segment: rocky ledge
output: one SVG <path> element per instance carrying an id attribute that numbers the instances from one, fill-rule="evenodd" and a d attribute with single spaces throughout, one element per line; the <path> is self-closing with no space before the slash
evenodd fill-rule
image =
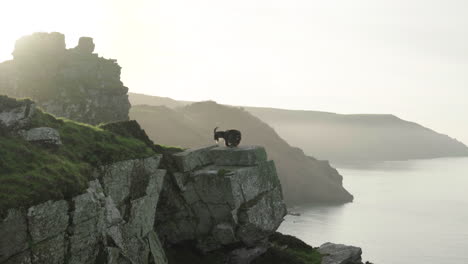
<path id="1" fill-rule="evenodd" d="M 167 176 L 161 196 L 156 219 L 156 229 L 163 240 L 170 244 L 176 244 L 188 241 L 194 241 L 196 247 L 204 252 L 235 244 L 239 247 L 250 247 L 261 246 L 264 240 L 274 233 L 281 223 L 286 213 L 286 208 L 283 198 L 281 188 L 273 161 L 269 161 L 264 148 L 259 146 L 244 146 L 237 148 L 232 148 L 211 146 L 178 153 L 173 156 L 175 165 L 174 171 Z"/>

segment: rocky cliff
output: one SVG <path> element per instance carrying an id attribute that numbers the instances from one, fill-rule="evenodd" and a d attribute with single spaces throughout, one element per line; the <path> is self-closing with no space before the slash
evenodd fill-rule
<path id="1" fill-rule="evenodd" d="M 274 163 L 268 159 L 264 148 L 259 146 L 247 146 L 240 148 L 208 147 L 183 151 L 153 145 L 136 122 L 126 122 L 94 127 L 61 120 L 42 112 L 29 100 L 20 101 L 0 96 L 0 147 L 1 151 L 0 190 L 0 264 L 84 263 L 167 263 L 166 251 L 188 243 L 202 255 L 222 252 L 220 263 L 250 263 L 273 246 L 267 241 L 281 223 L 286 212 L 281 188 Z M 28 132 L 37 130 L 46 131 L 38 138 L 29 139 Z M 100 147 L 93 158 L 85 149 L 96 145 Z M 105 152 L 109 149 L 121 154 L 116 156 Z M 76 131 L 89 134 L 82 138 L 77 136 Z M 82 149 L 78 147 L 83 144 L 88 144 Z M 76 167 L 77 172 L 68 167 Z M 75 185 L 77 189 L 68 189 Z"/>
<path id="2" fill-rule="evenodd" d="M 197 247 L 203 251 L 210 251 L 229 245 L 240 243 L 250 247 L 255 246 L 270 235 L 278 228 L 286 214 L 286 207 L 283 201 L 282 191 L 273 161 L 268 161 L 265 148 L 256 146 L 245 146 L 238 148 L 217 147 L 213 146 L 185 151 L 174 155 L 174 159 L 177 169 L 167 181 L 164 187 L 156 221 L 156 228 L 161 236 L 173 245 L 185 241 L 195 241 Z"/>
<path id="3" fill-rule="evenodd" d="M 16 264 L 61 263 L 147 263 L 149 258 L 155 263 L 166 263 L 165 255 L 158 237 L 153 229 L 156 208 L 164 176 L 167 171 L 158 169 L 161 156 L 156 156 L 145 159 L 124 161 L 101 167 L 96 170 L 95 180 L 89 182 L 89 186 L 85 193 L 73 197 L 67 200 L 50 201 L 27 208 L 17 208 L 9 210 L 6 217 L 0 223 L 0 263 Z"/>
<path id="4" fill-rule="evenodd" d="M 59 33 L 35 33 L 28 36 L 23 37 L 17 41 L 13 53 L 13 60 L 7 61 L 0 64 L 0 93 L 14 97 L 21 98 L 25 97 L 33 99 L 43 109 L 52 114 L 74 120 L 91 124 L 122 120 L 127 120 L 130 106 L 127 95 L 128 88 L 124 86 L 120 79 L 121 68 L 115 60 L 103 58 L 94 53 L 94 46 L 93 39 L 83 36 L 75 48 L 66 49 L 64 35 Z"/>

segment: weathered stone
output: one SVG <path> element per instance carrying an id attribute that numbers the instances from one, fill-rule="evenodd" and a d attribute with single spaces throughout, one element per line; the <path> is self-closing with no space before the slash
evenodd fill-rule
<path id="1" fill-rule="evenodd" d="M 28 217 L 29 229 L 32 241 L 32 242 L 37 243 L 46 239 L 54 237 L 64 232 L 68 225 L 69 216 L 68 215 L 68 205 L 66 201 L 63 200 L 59 201 L 50 201 L 28 208 Z"/>
<path id="2" fill-rule="evenodd" d="M 41 242 L 37 244 L 32 247 L 32 255 L 34 264 L 63 264 L 65 257 L 65 239 L 64 234 L 62 234 L 50 239 Z"/>
<path id="3" fill-rule="evenodd" d="M 150 256 L 157 263 L 167 264 L 161 244 L 153 229 L 156 213 L 156 208 L 167 170 L 157 169 L 162 156 L 158 155 L 149 158 L 117 163 L 101 168 L 101 174 L 94 175 L 110 185 L 103 188 L 97 179 L 89 182 L 89 187 L 84 194 L 75 196 L 69 201 L 51 201 L 31 207 L 25 212 L 18 210 L 10 210 L 5 218 L 0 223 L 0 263 L 16 264 L 20 263 L 29 264 L 62 263 L 75 264 L 113 263 L 120 264 L 147 264 Z M 112 178 L 106 178 L 114 176 L 121 182 L 126 193 L 122 197 L 118 193 L 118 185 L 112 182 Z M 111 195 L 121 199 L 121 210 L 118 209 Z M 109 191 L 107 196 L 105 190 Z"/>
<path id="4" fill-rule="evenodd" d="M 186 173 L 179 172 L 175 172 L 170 175 L 172 175 L 175 182 L 177 186 L 178 186 L 181 191 L 185 191 L 186 189 L 186 185 L 190 175 L 189 174 L 191 173 L 185 172 Z"/>
<path id="5" fill-rule="evenodd" d="M 132 188 L 132 181 L 134 185 L 133 191 L 140 191 L 143 195 L 145 192 L 147 187 L 144 183 L 142 187 L 136 186 L 138 182 L 132 180 L 136 178 L 147 177 L 150 175 L 158 174 L 159 185 L 162 185 L 163 177 L 156 171 L 159 165 L 162 157 L 162 155 L 154 155 L 156 156 L 140 160 L 131 160 L 119 162 L 106 166 L 104 166 L 100 169 L 103 173 L 102 178 L 105 192 L 112 198 L 118 207 L 122 206 L 126 200 L 130 199 Z"/>
<path id="6" fill-rule="evenodd" d="M 165 252 L 159 239 L 157 235 L 154 231 L 151 231 L 148 235 L 148 240 L 150 247 L 151 254 L 153 258 L 155 264 L 167 264 L 168 262 L 167 258 L 166 257 Z"/>
<path id="7" fill-rule="evenodd" d="M 96 191 L 91 188 L 88 188 L 86 193 L 77 196 L 72 199 L 74 203 L 74 210 L 72 213 L 72 223 L 75 225 L 89 220 L 98 217 L 100 217 L 103 212 L 102 207 L 104 196 L 99 195 Z"/>
<path id="8" fill-rule="evenodd" d="M 108 264 L 118 263 L 118 261 L 120 254 L 121 251 L 118 248 L 108 247 L 106 249 L 105 248 L 107 257 L 106 259 Z"/>
<path id="9" fill-rule="evenodd" d="M 116 225 L 122 222 L 123 220 L 119 211 L 116 206 L 114 202 L 110 197 L 106 197 L 105 200 L 105 217 L 106 217 L 105 221 L 106 227 L 108 227 Z"/>
<path id="10" fill-rule="evenodd" d="M 241 248 L 233 250 L 230 254 L 228 259 L 227 264 L 249 264 L 258 257 L 263 254 L 267 251 L 268 247 L 265 245 L 260 244 L 260 245 L 255 247 L 249 248 Z"/>
<path id="11" fill-rule="evenodd" d="M 280 185 L 275 165 L 273 161 L 267 161 L 261 162 L 256 166 L 252 167 L 247 167 L 237 168 L 231 171 L 233 172 L 232 176 L 228 176 L 231 180 L 231 186 L 238 185 L 240 189 L 239 190 L 243 197 L 243 201 L 250 201 L 256 197 L 260 194 L 273 189 Z"/>
<path id="12" fill-rule="evenodd" d="M 88 220 L 75 225 L 73 225 L 73 233 L 70 238 L 70 256 L 69 264 L 92 264 L 95 262 L 97 255 L 99 251 L 98 245 L 100 240 L 102 239 L 101 235 L 102 231 L 103 217 L 96 217 Z"/>
<path id="13" fill-rule="evenodd" d="M 6 218 L 0 222 L 0 263 L 1 263 L 12 256 L 17 254 L 27 249 L 28 247 L 27 227 L 26 218 L 26 213 L 21 210 L 14 209 L 10 209 L 8 213 Z"/>
<path id="14" fill-rule="evenodd" d="M 178 169 L 182 172 L 186 172 L 194 170 L 194 169 L 199 168 L 212 163 L 211 155 L 209 151 L 217 146 L 208 146 L 210 147 L 205 147 L 194 149 L 190 149 L 173 155 L 176 162 Z"/>
<path id="15" fill-rule="evenodd" d="M 116 226 L 112 226 L 106 229 L 106 234 L 108 239 L 111 239 L 112 243 L 116 245 L 119 249 L 124 250 L 125 250 L 125 244 L 124 239 L 122 233 L 122 226 L 120 225 L 114 225 Z"/>
<path id="16" fill-rule="evenodd" d="M 35 111 L 35 104 L 30 101 L 22 101 L 19 106 L 13 108 L 7 109 L 3 109 L 0 107 L 1 111 L 0 112 L 0 125 L 7 127 L 5 128 L 19 129 L 25 126 L 30 122 L 31 118 Z"/>
<path id="17" fill-rule="evenodd" d="M 213 235 L 214 237 L 218 242 L 219 243 L 223 245 L 228 245 L 236 242 L 236 238 L 235 233 L 231 224 L 226 223 L 222 223 L 215 226 L 213 231 Z"/>
<path id="18" fill-rule="evenodd" d="M 6 262 L 2 262 L 2 264 L 32 264 L 31 257 L 31 253 L 28 249 L 27 251 L 24 251 L 9 258 Z"/>
<path id="19" fill-rule="evenodd" d="M 286 213 L 286 208 L 282 197 L 281 188 L 273 161 L 266 161 L 266 155 L 264 149 L 260 147 L 246 147 L 242 149 L 230 148 L 216 148 L 208 147 L 176 154 L 180 171 L 172 175 L 173 179 L 166 182 L 159 208 L 156 224 L 159 234 L 170 243 L 178 243 L 185 240 L 195 240 L 197 248 L 205 252 L 217 249 L 225 245 L 230 245 L 241 242 L 251 246 L 262 240 L 271 234 L 277 229 Z M 229 165 L 216 165 L 214 160 L 219 160 L 221 164 Z M 216 154 L 222 155 L 219 159 Z M 210 158 L 206 157 L 208 151 Z"/>
<path id="20" fill-rule="evenodd" d="M 104 173 L 102 177 L 102 181 L 104 186 L 105 193 L 114 200 L 117 206 L 120 206 L 129 195 L 130 193 L 130 184 L 131 178 L 130 176 L 132 172 L 134 164 L 134 160 L 124 161 L 115 163 L 107 166 L 103 166 L 101 169 Z"/>
<path id="21" fill-rule="evenodd" d="M 121 250 L 117 248 L 109 247 L 105 248 L 105 249 L 107 264 L 132 264 L 128 259 L 123 256 Z"/>
<path id="22" fill-rule="evenodd" d="M 237 230 L 237 235 L 246 245 L 253 245 L 255 242 L 267 237 L 277 230 L 287 212 L 286 207 L 282 199 L 281 189 L 278 187 L 272 191 L 261 195 L 257 198 L 244 204 L 239 211 L 238 216 L 240 226 Z"/>
<path id="23" fill-rule="evenodd" d="M 13 55 L 15 59 L 27 59 L 37 57 L 47 56 L 51 56 L 63 53 L 65 50 L 65 37 L 63 34 L 56 32 L 48 33 L 38 32 L 31 35 L 26 36 L 22 37 L 16 41 L 14 50 Z"/>
<path id="24" fill-rule="evenodd" d="M 94 49 L 94 44 L 91 38 L 81 38 L 77 47 L 70 49 L 65 49 L 65 38 L 63 34 L 57 33 L 35 33 L 17 40 L 13 55 L 15 59 L 0 64 L 0 94 L 5 94 L 12 97 L 23 98 L 32 98 L 44 110 L 57 116 L 95 125 L 102 123 L 115 121 L 128 120 L 130 105 L 127 94 L 128 90 L 120 80 L 121 68 L 115 60 L 102 58 L 92 53 Z"/>
<path id="25" fill-rule="evenodd" d="M 362 264 L 362 258 L 361 260 L 362 251 L 360 247 L 349 246 L 341 244 L 326 243 L 320 246 L 319 251 L 324 256 L 322 259 L 322 264 Z"/>
<path id="26" fill-rule="evenodd" d="M 253 166 L 259 163 L 267 160 L 267 156 L 266 152 L 264 148 L 259 146 L 241 146 L 236 148 L 222 147 L 217 147 L 210 150 L 210 154 L 213 160 L 215 165 L 228 166 Z"/>
<path id="27" fill-rule="evenodd" d="M 144 236 L 150 232 L 153 228 L 157 205 L 163 181 L 166 171 L 157 169 L 149 175 L 149 181 L 145 191 L 146 195 L 138 199 L 131 201 L 131 210 L 128 222 L 124 225 L 130 235 L 131 234 Z"/>
<path id="28" fill-rule="evenodd" d="M 89 37 L 80 37 L 78 45 L 75 49 L 76 50 L 80 52 L 91 54 L 94 50 L 95 49 L 95 45 L 93 41 L 93 38 Z"/>
<path id="29" fill-rule="evenodd" d="M 42 143 L 56 145 L 61 145 L 62 143 L 60 137 L 60 135 L 58 131 L 52 128 L 46 127 L 41 127 L 37 128 L 34 128 L 27 131 L 23 133 L 22 134 L 25 140 L 29 141 Z"/>

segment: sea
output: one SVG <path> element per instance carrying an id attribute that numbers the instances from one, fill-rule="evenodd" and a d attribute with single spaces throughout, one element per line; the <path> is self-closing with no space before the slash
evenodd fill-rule
<path id="1" fill-rule="evenodd" d="M 354 202 L 342 205 L 316 205 L 312 204 L 289 208 L 290 213 L 299 215 L 288 215 L 278 230 L 283 233 L 293 235 L 316 247 L 326 242 L 330 242 L 358 246 L 363 249 L 363 259 L 376 264 L 468 264 L 468 158 L 442 158 L 438 159 L 383 162 L 371 165 L 365 164 L 335 164 L 343 178 L 345 188 L 354 195 Z"/>

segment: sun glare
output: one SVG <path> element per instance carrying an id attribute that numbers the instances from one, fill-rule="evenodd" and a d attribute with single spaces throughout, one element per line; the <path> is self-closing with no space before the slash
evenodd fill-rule
<path id="1" fill-rule="evenodd" d="M 60 32 L 66 34 L 67 47 L 75 46 L 80 36 L 89 35 L 97 35 L 99 28 L 98 6 L 100 1 L 92 1 L 88 0 L 80 1 L 80 4 L 72 3 L 72 1 L 56 0 L 46 0 L 42 1 L 30 0 L 17 0 L 13 1 L 2 1 L 0 4 L 0 25 L 2 25 L 0 44 L 0 61 L 11 59 L 15 41 L 22 36 L 28 35 L 34 32 Z"/>

